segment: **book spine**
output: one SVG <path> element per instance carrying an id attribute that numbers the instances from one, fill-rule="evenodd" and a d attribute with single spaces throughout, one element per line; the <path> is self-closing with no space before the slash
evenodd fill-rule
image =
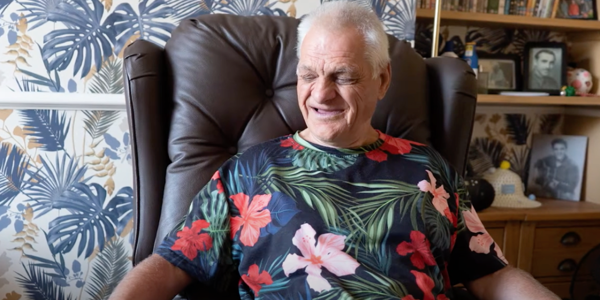
<path id="1" fill-rule="evenodd" d="M 526 9 L 526 0 L 518 0 L 518 6 L 517 15 L 521 15 L 521 16 L 525 15 Z"/>
<path id="2" fill-rule="evenodd" d="M 505 8 L 504 13 L 506 15 L 510 15 L 511 13 L 511 6 L 513 1 L 511 0 L 506 0 Z"/>
<path id="3" fill-rule="evenodd" d="M 499 4 L 499 0 L 489 0 L 488 2 L 487 13 L 493 14 L 497 14 L 498 12 Z"/>
<path id="4" fill-rule="evenodd" d="M 552 14 L 552 11 L 554 6 L 555 0 L 549 0 L 549 1 L 546 7 L 546 10 L 543 17 L 546 18 L 550 18 Z"/>
<path id="5" fill-rule="evenodd" d="M 510 0 L 509 11 L 508 15 L 517 15 L 518 9 L 518 4 L 517 0 Z"/>
<path id="6" fill-rule="evenodd" d="M 538 0 L 539 3 L 536 3 L 536 7 L 534 11 L 534 16 L 537 17 L 541 17 L 541 15 L 543 11 L 545 4 L 545 0 Z"/>
<path id="7" fill-rule="evenodd" d="M 497 13 L 502 15 L 505 14 L 505 8 L 507 0 L 499 0 L 498 12 Z"/>
<path id="8" fill-rule="evenodd" d="M 559 5 L 559 3 L 563 0 L 555 0 L 552 11 L 551 18 L 556 18 L 557 13 Z"/>

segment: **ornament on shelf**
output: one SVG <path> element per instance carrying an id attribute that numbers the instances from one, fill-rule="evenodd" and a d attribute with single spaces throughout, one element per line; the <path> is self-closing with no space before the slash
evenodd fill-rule
<path id="1" fill-rule="evenodd" d="M 560 95 L 562 96 L 566 96 L 568 97 L 572 96 L 576 96 L 576 91 L 574 87 L 572 86 L 563 86 L 561 89 Z"/>
<path id="2" fill-rule="evenodd" d="M 499 168 L 493 168 L 483 177 L 494 187 L 495 196 L 491 205 L 492 207 L 509 208 L 513 208 L 517 209 L 522 208 L 533 208 L 540 207 L 542 204 L 525 196 L 523 183 L 519 175 L 510 170 L 510 163 L 506 160 L 501 163 Z"/>
<path id="3" fill-rule="evenodd" d="M 468 193 L 471 202 L 473 206 L 477 212 L 481 211 L 491 206 L 492 202 L 494 201 L 495 195 L 494 187 L 486 180 L 482 178 L 467 178 L 464 183 Z"/>
<path id="4" fill-rule="evenodd" d="M 592 81 L 592 77 L 591 73 L 586 70 L 582 68 L 570 68 L 567 72 L 567 85 L 574 87 L 577 94 L 585 95 L 591 90 L 593 85 Z"/>

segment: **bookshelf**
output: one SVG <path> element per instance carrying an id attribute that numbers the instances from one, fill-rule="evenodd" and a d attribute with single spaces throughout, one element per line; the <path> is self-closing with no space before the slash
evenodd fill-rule
<path id="1" fill-rule="evenodd" d="M 441 10 L 440 21 L 442 26 L 451 25 L 485 27 L 495 28 L 499 27 L 508 28 L 522 28 L 552 31 L 565 32 L 570 45 L 569 50 L 573 56 L 577 58 L 577 65 L 591 72 L 594 77 L 592 93 L 600 96 L 600 21 L 594 20 L 586 20 L 551 18 L 546 18 L 531 16 L 455 11 Z M 541 97 L 520 97 L 479 94 L 477 103 L 486 104 L 518 104 L 541 105 L 583 105 L 600 111 L 600 97 L 561 97 L 557 96 Z M 434 9 L 416 8 L 416 19 L 425 21 L 434 19 Z M 597 6 L 600 6 L 600 0 L 597 0 Z"/>
<path id="2" fill-rule="evenodd" d="M 549 96 L 510 96 L 500 95 L 478 94 L 477 104 L 493 104 L 516 105 L 550 105 L 573 106 L 587 106 L 600 108 L 600 97 L 571 97 Z"/>
<path id="3" fill-rule="evenodd" d="M 441 13 L 441 21 L 443 25 L 479 26 L 492 27 L 525 28 L 544 30 L 568 32 L 600 32 L 600 21 L 550 18 L 546 18 L 526 16 L 468 12 L 450 11 L 443 10 Z M 434 9 L 425 9 L 417 8 L 416 15 L 418 20 L 426 20 L 434 18 Z"/>

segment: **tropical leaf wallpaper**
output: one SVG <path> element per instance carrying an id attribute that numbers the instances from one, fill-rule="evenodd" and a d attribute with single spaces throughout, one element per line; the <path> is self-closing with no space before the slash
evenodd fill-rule
<path id="1" fill-rule="evenodd" d="M 132 176 L 129 134 L 125 111 L 53 110 L 37 110 L 24 108 L 20 110 L 0 110 L 0 300 L 37 299 L 106 299 L 131 267 L 132 191 Z M 146 39 L 163 46 L 180 20 L 204 14 L 270 15 L 300 18 L 325 0 L 74 0 L 0 0 L 0 101 L 5 92 L 39 92 L 41 98 L 47 92 L 113 94 L 123 94 L 122 69 L 124 48 L 137 39 Z M 371 4 L 390 34 L 404 40 L 414 40 L 416 0 L 364 0 Z"/>
<path id="2" fill-rule="evenodd" d="M 132 216 L 131 157 L 128 126 L 125 111 L 69 111 L 25 109 L 21 110 L 0 110 L 0 299 L 104 299 L 130 268 Z"/>
<path id="3" fill-rule="evenodd" d="M 121 81 L 120 67 L 124 48 L 138 38 L 149 40 L 162 45 L 168 40 L 171 32 L 182 19 L 213 13 L 244 15 L 266 15 L 287 16 L 299 18 L 326 0 L 192 0 L 141 0 L 137 2 L 125 0 L 0 0 L 0 91 L 24 91 L 90 93 L 120 93 Z M 371 3 L 375 11 L 384 23 L 388 32 L 403 40 L 413 40 L 415 28 L 415 0 L 363 0 Z"/>
<path id="4" fill-rule="evenodd" d="M 562 130 L 563 118 L 562 113 L 537 112 L 533 113 L 516 113 L 500 110 L 495 113 L 476 113 L 475 122 L 468 158 L 468 176 L 480 176 L 490 168 L 497 168 L 503 160 L 508 160 L 511 164 L 511 170 L 520 175 L 525 185 L 529 167 L 529 156 L 532 144 L 532 137 L 534 133 L 553 134 L 560 134 Z"/>
<path id="5" fill-rule="evenodd" d="M 464 55 L 466 42 L 477 42 L 477 52 L 493 54 L 514 54 L 522 56 L 524 47 L 527 42 L 542 41 L 563 42 L 567 41 L 565 34 L 561 32 L 519 29 L 493 28 L 479 27 L 453 26 L 441 26 L 439 37 L 440 41 L 439 46 L 440 55 L 447 41 L 453 41 L 455 53 L 461 57 Z M 431 44 L 433 32 L 433 23 L 425 21 L 420 21 L 416 23 L 415 34 L 415 49 L 424 57 L 431 57 Z"/>

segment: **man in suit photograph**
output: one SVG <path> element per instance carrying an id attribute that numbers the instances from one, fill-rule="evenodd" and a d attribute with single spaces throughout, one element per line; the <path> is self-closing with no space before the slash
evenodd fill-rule
<path id="1" fill-rule="evenodd" d="M 550 50 L 542 49 L 535 53 L 532 66 L 531 66 L 529 82 L 529 88 L 534 89 L 544 90 L 548 90 L 559 89 L 560 85 L 557 79 L 553 77 L 552 73 L 556 63 L 556 57 L 555 53 Z"/>

